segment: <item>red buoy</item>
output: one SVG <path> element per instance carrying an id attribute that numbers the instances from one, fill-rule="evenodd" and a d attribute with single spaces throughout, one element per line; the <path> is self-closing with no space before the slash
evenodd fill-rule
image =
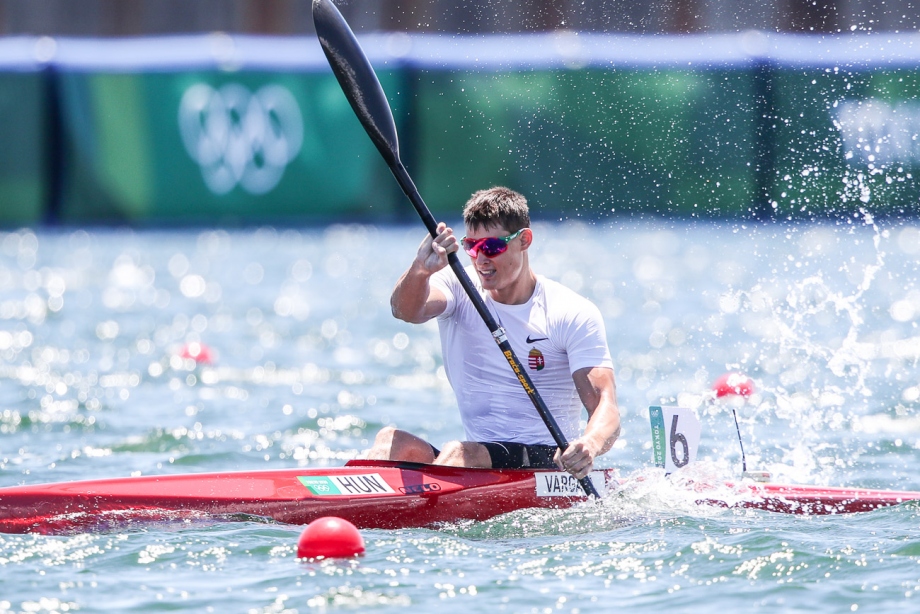
<path id="1" fill-rule="evenodd" d="M 355 556 L 365 552 L 364 540 L 356 527 L 346 520 L 336 517 L 322 517 L 311 522 L 304 530 L 299 538 L 297 556 L 301 558 L 343 558 Z"/>
<path id="2" fill-rule="evenodd" d="M 732 395 L 736 395 L 744 397 L 748 397 L 754 393 L 754 383 L 749 377 L 743 374 L 735 372 L 729 372 L 718 377 L 713 384 L 712 388 L 718 398 Z"/>
<path id="3" fill-rule="evenodd" d="M 203 343 L 195 342 L 190 342 L 183 346 L 179 354 L 181 358 L 194 360 L 198 364 L 212 364 L 214 358 L 212 350 Z"/>

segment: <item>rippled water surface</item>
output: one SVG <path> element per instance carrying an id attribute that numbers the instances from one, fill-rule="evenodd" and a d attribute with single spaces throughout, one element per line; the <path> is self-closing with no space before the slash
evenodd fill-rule
<path id="1" fill-rule="evenodd" d="M 704 424 L 698 471 L 710 477 L 738 477 L 741 458 L 730 409 L 737 408 L 749 467 L 770 470 L 778 481 L 919 490 L 920 320 L 920 231 L 915 224 L 853 219 L 837 224 L 759 225 L 652 222 L 604 225 L 536 225 L 535 268 L 590 297 L 602 309 L 616 366 L 624 436 L 600 464 L 619 469 L 628 486 L 603 501 L 564 511 L 521 511 L 480 523 L 464 522 L 434 530 L 366 531 L 367 556 L 349 561 L 303 562 L 295 557 L 300 527 L 250 521 L 160 525 L 60 536 L 0 535 L 0 612 L 141 611 L 297 612 L 344 609 L 539 612 L 659 608 L 805 611 L 913 610 L 920 602 L 920 506 L 913 503 L 865 514 L 803 517 L 700 506 L 651 466 L 648 405 L 678 404 L 695 408 Z M 435 325 L 410 326 L 391 319 L 388 292 L 424 234 L 415 226 L 243 231 L 24 231 L 0 234 L 0 486 L 128 475 L 338 465 L 358 455 L 381 426 L 393 423 L 440 443 L 463 434 L 444 374 Z M 713 379 L 732 369 L 752 375 L 758 391 L 747 403 L 713 401 L 708 393 Z M 213 353 L 210 366 L 180 357 L 187 344 L 202 344 Z"/>

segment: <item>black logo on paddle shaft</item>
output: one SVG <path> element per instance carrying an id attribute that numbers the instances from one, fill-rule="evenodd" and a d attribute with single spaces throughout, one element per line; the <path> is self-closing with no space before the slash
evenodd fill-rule
<path id="1" fill-rule="evenodd" d="M 547 337 L 539 338 L 533 338 L 533 339 L 528 335 L 526 339 L 526 343 L 531 344 L 537 342 L 537 341 L 548 340 L 548 338 Z"/>

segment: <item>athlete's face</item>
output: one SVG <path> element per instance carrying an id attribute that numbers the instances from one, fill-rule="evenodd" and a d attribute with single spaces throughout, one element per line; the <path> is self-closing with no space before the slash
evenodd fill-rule
<path id="1" fill-rule="evenodd" d="M 478 250 L 476 256 L 470 257 L 484 289 L 491 292 L 496 298 L 495 294 L 510 290 L 528 274 L 528 269 L 526 261 L 526 252 L 532 240 L 532 231 L 528 228 L 507 242 L 507 249 L 503 253 L 490 257 L 484 254 L 482 250 Z M 466 239 L 476 240 L 491 237 L 505 237 L 512 234 L 505 228 L 495 225 L 474 229 L 466 227 Z"/>

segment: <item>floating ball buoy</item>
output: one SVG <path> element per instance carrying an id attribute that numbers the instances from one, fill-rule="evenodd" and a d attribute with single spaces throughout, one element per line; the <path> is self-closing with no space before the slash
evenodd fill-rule
<path id="1" fill-rule="evenodd" d="M 207 346 L 198 342 L 191 342 L 184 345 L 180 351 L 179 356 L 184 359 L 190 359 L 194 361 L 198 364 L 212 364 L 214 357 L 212 350 Z"/>
<path id="2" fill-rule="evenodd" d="M 718 377 L 713 384 L 712 388 L 718 398 L 733 395 L 748 397 L 754 393 L 754 383 L 749 377 L 743 374 L 735 372 L 729 372 Z"/>
<path id="3" fill-rule="evenodd" d="M 355 556 L 365 552 L 364 540 L 356 527 L 346 520 L 336 517 L 322 517 L 311 522 L 304 530 L 299 538 L 297 556 L 301 558 L 343 558 Z"/>

